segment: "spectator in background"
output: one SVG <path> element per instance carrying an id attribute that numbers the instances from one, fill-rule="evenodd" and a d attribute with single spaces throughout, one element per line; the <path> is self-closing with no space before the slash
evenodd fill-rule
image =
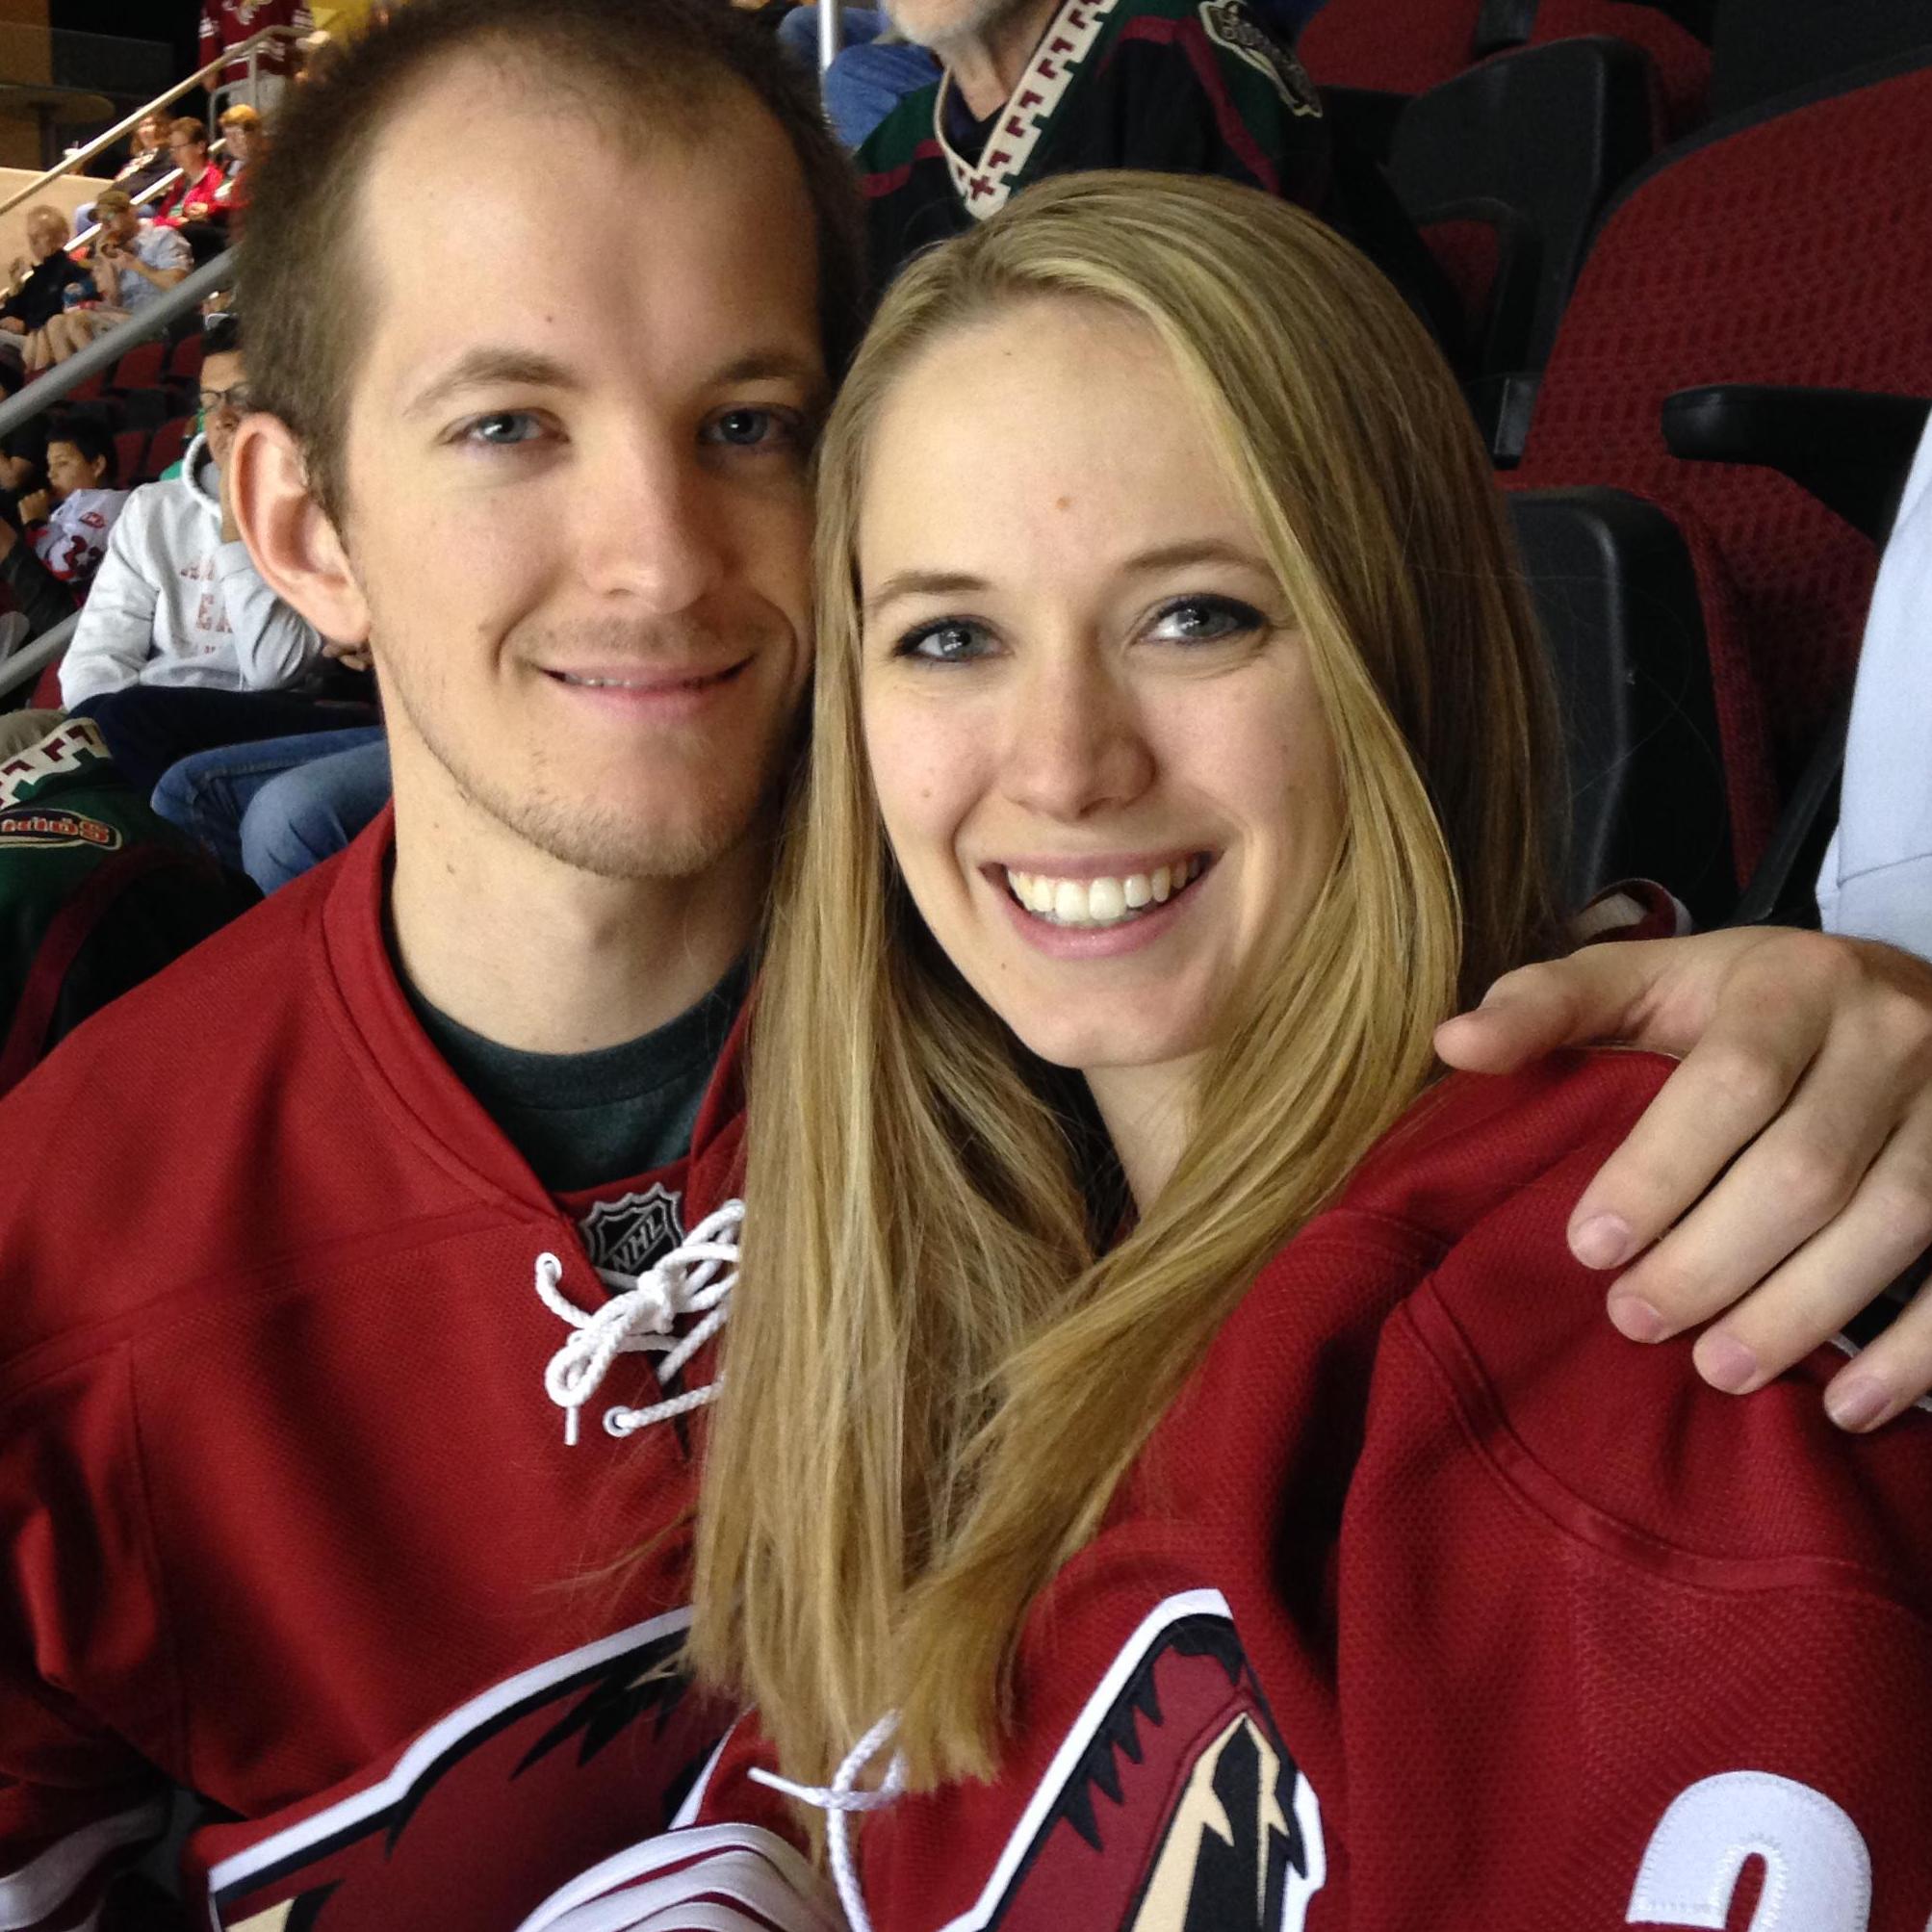
<path id="1" fill-rule="evenodd" d="M 15 285 L 0 307 L 0 330 L 16 340 L 24 369 L 31 374 L 45 368 L 53 358 L 45 332 L 48 323 L 63 313 L 64 291 L 72 285 L 89 283 L 88 271 L 66 254 L 67 219 L 59 209 L 44 204 L 30 210 L 25 219 L 31 264 L 16 264 Z"/>
<path id="2" fill-rule="evenodd" d="M 1932 958 L 1932 784 L 1928 784 L 1925 740 L 1932 710 L 1932 425 L 1928 425 L 1917 451 L 1879 571 L 1861 652 L 1846 747 L 1839 822 L 1816 886 L 1821 921 L 1826 931 L 1882 940 Z"/>
<path id="3" fill-rule="evenodd" d="M 914 44 L 892 25 L 884 12 L 868 8 L 840 8 L 840 50 L 821 78 L 826 116 L 842 142 L 856 149 L 907 94 L 933 86 L 942 75 L 938 60 L 925 47 Z M 1290 46 L 1304 22 L 1318 10 L 1322 0 L 1250 0 L 1258 22 Z M 816 68 L 818 64 L 819 11 L 814 4 L 794 9 L 777 27 L 781 43 Z"/>
<path id="4" fill-rule="evenodd" d="M 199 57 L 204 65 L 268 28 L 290 28 L 295 34 L 266 41 L 253 56 L 254 107 L 266 110 L 298 65 L 296 36 L 311 33 L 314 23 L 307 0 L 204 0 L 199 26 Z M 250 57 L 243 55 L 226 62 L 210 91 L 220 97 L 250 85 Z"/>
<path id="5" fill-rule="evenodd" d="M 64 361 L 106 329 L 118 325 L 187 276 L 193 260 L 187 242 L 175 231 L 141 218 L 124 191 L 111 188 L 102 192 L 96 203 L 102 229 L 96 242 L 93 277 L 100 304 L 92 308 L 71 308 L 48 322 L 45 332 L 53 361 Z"/>
<path id="6" fill-rule="evenodd" d="M 222 115 L 219 123 L 224 140 L 227 173 L 216 196 L 216 210 L 212 219 L 237 225 L 246 208 L 248 192 L 247 170 L 266 152 L 267 135 L 261 116 L 251 107 L 244 104 L 231 107 Z"/>
<path id="7" fill-rule="evenodd" d="M 903 99 L 858 149 L 874 284 L 882 290 L 912 253 L 987 218 L 1030 182 L 1061 172 L 1119 167 L 1222 176 L 1304 205 L 1363 248 L 1447 339 L 1457 308 L 1436 267 L 1373 161 L 1333 137 L 1319 96 L 1292 51 L 1240 0 L 890 0 L 885 13 L 903 39 L 930 50 L 940 64 L 940 78 Z"/>
<path id="8" fill-rule="evenodd" d="M 148 115 L 138 124 L 131 139 L 129 157 L 114 176 L 112 185 L 124 191 L 133 199 L 162 181 L 173 168 L 167 145 L 169 117 L 159 112 Z M 79 204 L 72 218 L 71 232 L 76 238 L 95 224 L 97 202 Z"/>
<path id="9" fill-rule="evenodd" d="M 168 153 L 181 177 L 163 198 L 155 217 L 158 225 L 178 228 L 187 222 L 208 220 L 217 207 L 217 196 L 224 179 L 223 167 L 210 157 L 207 127 L 198 119 L 186 116 L 171 122 L 168 132 Z"/>
<path id="10" fill-rule="evenodd" d="M 131 493 L 116 486 L 116 456 L 113 436 L 104 424 L 90 415 L 64 419 L 51 429 L 47 447 L 45 490 L 21 500 L 18 511 L 35 554 L 56 580 L 82 595 L 97 570 L 112 529 Z"/>
<path id="11" fill-rule="evenodd" d="M 238 424 L 249 405 L 239 329 L 230 318 L 210 331 L 201 378 L 205 431 L 190 446 L 181 478 L 137 489 L 116 525 L 72 645 L 61 665 L 62 696 L 70 712 L 93 717 L 116 760 L 146 790 L 183 755 L 213 745 L 362 720 L 366 713 L 330 713 L 291 690 L 322 657 L 322 639 L 305 620 L 274 595 L 257 573 L 234 521 L 225 466 Z"/>

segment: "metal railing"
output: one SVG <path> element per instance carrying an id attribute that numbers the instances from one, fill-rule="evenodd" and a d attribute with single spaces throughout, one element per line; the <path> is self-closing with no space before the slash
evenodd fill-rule
<path id="1" fill-rule="evenodd" d="M 245 56 L 249 60 L 252 81 L 262 46 L 275 40 L 298 40 L 307 37 L 300 29 L 272 26 L 227 49 L 182 83 L 144 105 L 95 140 L 66 154 L 61 163 L 0 203 L 1 217 L 44 192 L 52 183 L 77 170 L 138 127 L 149 116 L 191 91 Z"/>
<path id="2" fill-rule="evenodd" d="M 228 249 L 142 308 L 125 322 L 106 331 L 65 361 L 50 368 L 0 405 L 0 441 L 94 376 L 111 371 L 129 348 L 161 333 L 232 280 L 234 256 Z M 0 699 L 31 683 L 64 651 L 78 620 L 78 613 L 25 644 L 0 664 Z"/>

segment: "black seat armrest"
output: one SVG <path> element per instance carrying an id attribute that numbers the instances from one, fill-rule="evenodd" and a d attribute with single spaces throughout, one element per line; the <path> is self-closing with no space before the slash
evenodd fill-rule
<path id="1" fill-rule="evenodd" d="M 1530 39 L 1538 12 L 1539 0 L 1482 0 L 1474 34 L 1472 51 L 1475 56 L 1483 57 L 1526 44 Z"/>
<path id="2" fill-rule="evenodd" d="M 1683 459 L 1760 465 L 1784 474 L 1873 541 L 1882 543 L 1889 534 L 1932 403 L 1922 398 L 1847 390 L 1721 383 L 1677 392 L 1662 403 L 1662 434 L 1671 452 Z"/>
<path id="3" fill-rule="evenodd" d="M 1397 123 L 1413 96 L 1397 92 L 1353 88 L 1323 86 L 1319 90 L 1331 130 L 1360 152 L 1368 155 L 1380 164 L 1386 164 L 1392 149 Z"/>

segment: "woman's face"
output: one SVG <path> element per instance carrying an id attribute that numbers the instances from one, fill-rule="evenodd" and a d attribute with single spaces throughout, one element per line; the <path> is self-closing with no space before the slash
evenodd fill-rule
<path id="1" fill-rule="evenodd" d="M 942 339 L 900 378 L 874 430 L 858 546 L 863 620 L 862 697 L 864 738 L 887 831 L 919 913 L 965 977 L 1029 1047 L 1051 1062 L 1087 1071 L 1176 1063 L 1206 1045 L 1231 992 L 1279 958 L 1330 866 L 1342 816 L 1333 749 L 1296 621 L 1169 357 L 1148 330 L 1095 304 L 1040 300 Z"/>

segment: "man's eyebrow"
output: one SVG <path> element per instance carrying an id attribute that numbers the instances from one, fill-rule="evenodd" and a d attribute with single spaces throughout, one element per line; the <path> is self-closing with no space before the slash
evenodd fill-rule
<path id="1" fill-rule="evenodd" d="M 902 597 L 968 595 L 989 588 L 988 580 L 971 574 L 933 571 L 910 570 L 890 576 L 881 583 L 875 593 L 864 601 L 863 615 L 867 622 L 875 618 L 880 609 Z"/>
<path id="2" fill-rule="evenodd" d="M 753 349 L 734 358 L 715 373 L 711 379 L 715 386 L 768 380 L 790 380 L 814 396 L 828 387 L 823 368 L 816 359 L 782 348 Z"/>
<path id="3" fill-rule="evenodd" d="M 567 366 L 541 352 L 506 347 L 482 346 L 468 350 L 413 397 L 403 411 L 407 416 L 426 413 L 466 389 L 495 385 L 568 390 L 581 386 Z"/>

